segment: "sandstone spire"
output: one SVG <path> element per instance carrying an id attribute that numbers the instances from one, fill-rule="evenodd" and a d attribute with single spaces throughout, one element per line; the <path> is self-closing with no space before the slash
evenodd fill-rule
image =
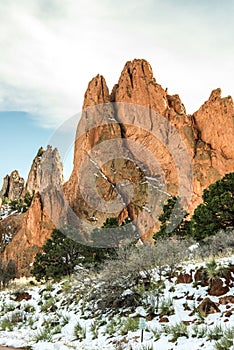
<path id="1" fill-rule="evenodd" d="M 200 136 L 203 141 L 210 145 L 211 149 L 216 151 L 216 153 L 221 155 L 228 162 L 228 160 L 233 161 L 234 155 L 234 142 L 231 141 L 234 140 L 234 106 L 232 97 L 230 96 L 222 98 L 221 95 L 221 89 L 217 89 L 212 91 L 208 101 L 206 101 L 194 115 L 195 120 L 197 127 L 200 131 Z M 224 169 L 222 170 L 220 169 L 223 174 Z"/>
<path id="2" fill-rule="evenodd" d="M 63 226 L 67 219 L 67 209 L 62 190 L 63 180 L 63 168 L 58 151 L 50 146 L 44 151 L 41 147 L 34 159 L 23 194 L 24 195 L 28 190 L 31 194 L 35 193 L 30 207 L 26 213 L 19 215 L 13 215 L 0 222 L 0 243 L 4 246 L 4 238 L 6 234 L 10 237 L 9 241 L 4 251 L 3 259 L 8 260 L 12 259 L 16 261 L 20 274 L 28 274 L 30 264 L 33 260 L 35 255 L 40 249 L 47 238 L 49 238 L 53 228 Z"/>
<path id="3" fill-rule="evenodd" d="M 0 197 L 2 200 L 5 196 L 6 197 L 10 200 L 18 200 L 22 195 L 22 194 L 24 187 L 24 179 L 21 177 L 20 176 L 17 170 L 14 170 L 10 175 L 6 175 L 4 179 L 3 186 L 0 192 Z"/>
<path id="4" fill-rule="evenodd" d="M 52 185 L 56 187 L 61 187 L 64 181 L 63 174 L 63 166 L 57 148 L 53 149 L 51 146 L 47 146 L 47 150 L 43 150 L 43 148 L 40 148 L 36 156 L 33 161 L 28 177 L 24 191 L 24 195 L 27 191 L 33 193 L 39 192 L 42 193 L 47 187 Z"/>
<path id="5" fill-rule="evenodd" d="M 151 66 L 146 60 L 139 59 L 135 59 L 132 61 L 128 61 L 125 65 L 123 70 L 120 76 L 118 83 L 114 88 L 112 92 L 111 100 L 115 102 L 120 102 L 133 103 L 139 105 L 146 106 L 158 112 L 163 115 L 166 111 L 168 107 L 167 96 L 166 92 L 160 85 L 156 83 Z"/>
<path id="6" fill-rule="evenodd" d="M 103 76 L 98 74 L 98 75 L 91 80 L 85 93 L 83 106 L 83 110 L 85 110 L 89 107 L 105 103 L 107 103 L 110 101 L 109 90 L 107 86 L 106 82 Z"/>

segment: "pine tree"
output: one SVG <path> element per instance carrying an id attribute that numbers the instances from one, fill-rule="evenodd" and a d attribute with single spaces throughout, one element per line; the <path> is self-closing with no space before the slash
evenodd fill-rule
<path id="1" fill-rule="evenodd" d="M 83 262 L 84 258 L 85 246 L 69 238 L 58 230 L 54 229 L 51 235 L 51 238 L 46 241 L 42 249 L 42 253 L 38 253 L 35 258 L 33 266 L 32 273 L 38 281 L 43 279 L 47 280 L 51 279 L 58 280 L 63 276 L 70 275 L 74 272 L 77 265 Z"/>
<path id="2" fill-rule="evenodd" d="M 169 198 L 167 202 L 164 204 L 162 213 L 159 217 L 159 220 L 161 223 L 159 231 L 155 233 L 153 237 L 155 240 L 162 239 L 168 239 L 169 237 L 176 236 L 183 238 L 189 235 L 190 231 L 190 226 L 189 221 L 186 220 L 188 213 L 184 209 L 181 203 L 180 198 L 174 196 Z"/>
<path id="3" fill-rule="evenodd" d="M 107 218 L 105 222 L 101 228 L 95 228 L 92 233 L 91 238 L 93 242 L 94 247 L 106 249 L 110 249 L 109 254 L 113 249 L 117 249 L 123 245 L 134 244 L 139 238 L 138 233 L 136 227 L 132 224 L 130 219 L 128 218 L 124 220 L 120 226 L 117 219 L 118 218 Z"/>
<path id="4" fill-rule="evenodd" d="M 220 180 L 213 184 L 207 189 L 203 193 L 203 203 L 198 206 L 195 210 L 191 220 L 191 230 L 193 238 L 197 240 L 201 240 L 208 236 L 214 235 L 221 229 L 227 230 L 226 229 L 234 226 L 234 172 L 226 175 Z"/>

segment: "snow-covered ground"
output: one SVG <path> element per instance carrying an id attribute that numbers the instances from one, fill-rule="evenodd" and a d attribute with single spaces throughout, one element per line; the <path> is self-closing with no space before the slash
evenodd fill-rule
<path id="1" fill-rule="evenodd" d="M 9 216 L 17 213 L 17 211 L 12 211 L 12 210 L 8 204 L 3 204 L 0 208 L 0 220 L 3 220 Z"/>
<path id="2" fill-rule="evenodd" d="M 215 349 L 219 350 L 234 349 L 233 345 L 225 345 L 229 347 L 218 347 L 217 342 L 232 342 L 234 338 L 234 304 L 221 305 L 218 297 L 208 295 L 208 287 L 202 287 L 193 282 L 188 284 L 175 284 L 176 276 L 170 282 L 165 276 L 162 292 L 159 299 L 159 309 L 165 307 L 170 310 L 167 323 L 159 323 L 160 315 L 156 315 L 152 320 L 148 317 L 150 305 L 155 308 L 158 293 L 157 289 L 144 292 L 142 304 L 136 308 L 133 312 L 125 309 L 114 315 L 110 313 L 102 314 L 92 309 L 92 303 L 81 298 L 74 278 L 55 284 L 50 284 L 31 286 L 29 281 L 0 293 L 0 345 L 20 347 L 28 346 L 28 349 L 41 350 L 66 350 L 70 349 L 89 350 L 144 350 L 170 350 L 174 349 L 185 350 L 191 349 L 196 350 L 201 349 L 208 350 Z M 206 296 L 218 305 L 220 311 L 204 317 L 197 311 L 197 307 Z M 138 317 L 146 317 L 146 328 L 143 341 L 141 344 L 141 331 L 138 326 Z M 196 271 L 201 265 L 205 266 L 205 263 L 191 263 L 183 267 L 183 272 Z M 234 263 L 234 256 L 220 259 L 222 266 Z M 23 300 L 16 301 L 16 294 L 26 293 Z M 234 296 L 234 283 L 226 295 Z M 155 271 L 155 281 L 157 278 L 157 271 Z M 228 317 L 226 311 L 230 311 Z M 32 299 L 27 300 L 27 296 Z"/>
<path id="3" fill-rule="evenodd" d="M 12 215 L 15 215 L 20 214 L 15 210 L 13 211 L 8 204 L 5 204 L 0 207 L 0 221 L 3 220 Z M 2 243 L 3 246 L 7 245 L 12 239 L 12 236 L 11 227 L 9 224 L 8 227 L 4 235 L 1 237 Z"/>
<path id="4" fill-rule="evenodd" d="M 19 211 L 11 209 L 10 205 L 8 204 L 3 204 L 0 208 L 0 220 L 3 220 L 10 216 L 14 215 L 18 215 L 20 214 Z"/>

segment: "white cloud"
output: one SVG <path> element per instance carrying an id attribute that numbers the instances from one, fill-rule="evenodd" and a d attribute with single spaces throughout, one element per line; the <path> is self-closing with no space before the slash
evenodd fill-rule
<path id="1" fill-rule="evenodd" d="M 195 111 L 208 96 L 211 90 L 219 86 L 223 88 L 224 94 L 234 94 L 233 80 L 234 76 L 233 62 L 234 54 L 232 39 L 234 25 L 231 16 L 233 6 L 227 1 L 229 8 L 221 3 L 217 8 L 217 1 L 197 2 L 191 7 L 187 1 L 157 0 L 113 2 L 109 0 L 40 0 L 36 1 L 24 0 L 17 2 L 13 0 L 0 0 L 0 110 L 19 110 L 29 112 L 44 127 L 59 125 L 63 120 L 80 111 L 83 101 L 83 96 L 89 80 L 99 72 L 106 77 L 110 89 L 117 80 L 125 62 L 136 57 L 148 59 L 153 68 L 157 81 L 174 93 L 178 92 L 190 112 Z M 209 2 L 209 13 L 206 6 Z"/>

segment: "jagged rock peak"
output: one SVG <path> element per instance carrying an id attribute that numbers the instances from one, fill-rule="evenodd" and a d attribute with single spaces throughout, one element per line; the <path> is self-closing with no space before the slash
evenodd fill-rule
<path id="1" fill-rule="evenodd" d="M 85 93 L 84 101 L 83 106 L 83 110 L 93 106 L 105 103 L 108 103 L 110 100 L 109 90 L 106 83 L 105 79 L 102 75 L 98 75 L 91 80 L 88 85 L 88 87 Z"/>
<path id="2" fill-rule="evenodd" d="M 202 105 L 198 111 L 194 113 L 194 116 L 197 128 L 199 129 L 201 135 L 201 139 L 211 146 L 211 149 L 216 150 L 226 159 L 233 162 L 234 148 L 234 144 L 229 141 L 234 139 L 234 126 L 233 122 L 234 110 L 234 106 L 233 101 L 231 96 L 221 98 L 221 89 L 219 88 L 212 91 L 210 96 L 208 100 Z M 221 170 L 222 163 L 218 163 L 219 170 Z"/>
<path id="3" fill-rule="evenodd" d="M 61 187 L 64 181 L 63 172 L 63 166 L 57 148 L 53 149 L 52 146 L 47 146 L 47 149 L 45 150 L 41 147 L 33 161 L 28 177 L 28 179 L 25 188 L 24 193 L 29 192 L 31 193 L 36 192 L 42 192 L 48 187 L 52 185 L 56 187 Z"/>
<path id="4" fill-rule="evenodd" d="M 139 105 L 146 106 L 164 115 L 168 109 L 167 92 L 160 85 L 156 83 L 151 66 L 146 60 L 142 59 L 135 59 L 132 61 L 128 61 L 125 65 L 123 69 L 119 79 L 118 84 L 114 86 L 111 95 L 111 101 L 115 102 L 119 102 L 132 103 Z"/>
<path id="5" fill-rule="evenodd" d="M 209 107 L 213 104 L 220 104 L 220 105 L 222 109 L 223 105 L 228 105 L 231 107 L 233 107 L 233 100 L 231 96 L 223 97 L 222 96 L 222 90 L 219 88 L 213 90 L 212 91 L 208 100 L 204 102 L 200 109 L 204 107 L 204 106 Z"/>
<path id="6" fill-rule="evenodd" d="M 213 90 L 210 95 L 209 100 L 210 101 L 212 102 L 218 100 L 216 99 L 221 99 L 221 96 L 222 92 L 220 88 L 216 88 L 218 89 Z"/>
<path id="7" fill-rule="evenodd" d="M 184 105 L 181 100 L 179 95 L 177 94 L 173 95 L 167 95 L 167 99 L 168 101 L 169 107 L 173 109 L 174 111 L 175 112 L 180 115 L 186 115 L 186 110 Z"/>
<path id="8" fill-rule="evenodd" d="M 22 195 L 22 194 L 24 187 L 24 179 L 21 177 L 20 176 L 18 171 L 16 170 L 14 170 L 10 175 L 6 175 L 3 181 L 3 185 L 2 188 L 0 192 L 0 198 L 2 199 L 7 197 L 10 200 L 18 200 Z"/>
<path id="9" fill-rule="evenodd" d="M 152 84 L 156 84 L 156 81 L 154 77 L 153 78 L 153 73 L 152 69 L 150 65 L 146 60 L 142 59 L 135 59 L 132 61 L 128 61 L 125 65 L 121 73 L 118 84 L 116 85 L 120 86 L 125 85 L 131 89 L 137 88 L 139 85 L 139 80 L 143 80 L 145 84 L 151 83 Z M 130 89 L 128 92 L 129 96 L 130 94 Z"/>
<path id="10" fill-rule="evenodd" d="M 146 60 L 142 59 L 135 59 L 132 61 L 128 61 L 125 65 L 121 75 L 127 73 L 131 82 L 131 79 L 133 84 L 133 82 L 132 78 L 136 75 L 140 76 L 143 78 L 153 79 L 153 82 L 157 83 L 156 82 L 155 78 L 153 76 L 153 72 L 151 66 Z"/>

